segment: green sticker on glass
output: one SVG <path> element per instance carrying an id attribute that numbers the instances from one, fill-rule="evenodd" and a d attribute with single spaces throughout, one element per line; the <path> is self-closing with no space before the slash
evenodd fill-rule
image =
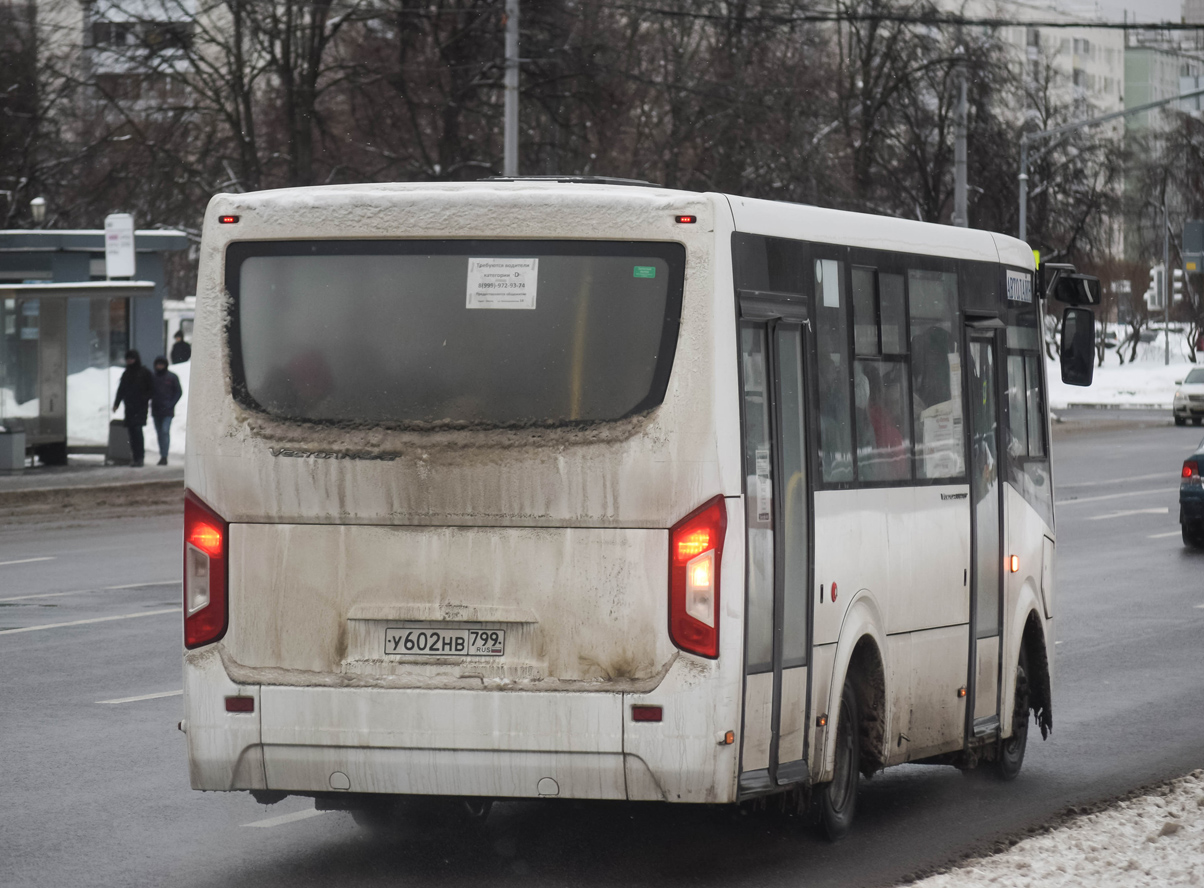
<path id="1" fill-rule="evenodd" d="M 634 266 L 633 271 L 633 278 L 655 278 L 656 274 L 656 270 L 655 266 Z"/>

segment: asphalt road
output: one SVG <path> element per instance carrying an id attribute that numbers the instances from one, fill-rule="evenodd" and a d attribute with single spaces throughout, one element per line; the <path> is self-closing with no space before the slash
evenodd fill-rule
<path id="1" fill-rule="evenodd" d="M 1177 474 L 1203 430 L 1171 427 L 1165 412 L 1066 410 L 1054 435 L 1059 541 L 1054 733 L 1046 743 L 1033 732 L 1023 773 L 1007 786 L 937 767 L 896 767 L 863 784 L 854 836 L 831 846 L 799 819 L 675 807 L 532 802 L 497 805 L 484 829 L 382 837 L 362 830 L 344 813 L 316 814 L 302 798 L 264 808 L 245 794 L 200 794 L 189 790 L 180 717 L 179 517 L 161 515 L 0 527 L 0 629 L 49 627 L 0 635 L 0 886 L 288 886 L 681 885 L 762 886 L 887 885 L 1018 833 L 1062 811 L 1204 766 L 1204 554 L 1183 549 L 1177 526 Z"/>

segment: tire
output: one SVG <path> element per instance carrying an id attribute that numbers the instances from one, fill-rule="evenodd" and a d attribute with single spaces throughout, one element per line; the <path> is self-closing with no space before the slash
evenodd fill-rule
<path id="1" fill-rule="evenodd" d="M 1175 415 L 1174 420 L 1176 426 L 1182 426 L 1186 425 L 1186 418 Z"/>
<path id="2" fill-rule="evenodd" d="M 1004 782 L 1012 781 L 1018 776 L 1024 760 L 1030 721 L 1030 698 L 1027 673 L 1028 669 L 1026 648 L 1022 645 L 1020 650 L 1016 676 L 1015 697 L 1012 718 L 1012 736 L 1005 740 L 1001 740 L 995 767 L 997 777 Z"/>
<path id="3" fill-rule="evenodd" d="M 860 716 L 857 698 L 851 681 L 846 679 L 842 692 L 836 728 L 837 732 L 834 773 L 832 781 L 821 786 L 819 792 L 821 826 L 828 840 L 834 842 L 841 840 L 849 834 L 856 810 L 856 800 L 859 783 L 860 761 Z"/>
<path id="4" fill-rule="evenodd" d="M 1181 532 L 1184 545 L 1191 548 L 1204 548 L 1204 523 L 1181 522 Z"/>

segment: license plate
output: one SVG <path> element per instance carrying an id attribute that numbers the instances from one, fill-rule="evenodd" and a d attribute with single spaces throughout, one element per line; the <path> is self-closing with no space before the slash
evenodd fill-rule
<path id="1" fill-rule="evenodd" d="M 386 654 L 404 656 L 502 656 L 504 652 L 505 630 L 387 628 L 385 634 L 384 648 Z"/>

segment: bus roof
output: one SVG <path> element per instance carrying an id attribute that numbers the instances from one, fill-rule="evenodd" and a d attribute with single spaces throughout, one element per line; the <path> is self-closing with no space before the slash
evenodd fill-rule
<path id="1" fill-rule="evenodd" d="M 976 261 L 995 262 L 1033 270 L 1033 254 L 1024 242 L 1006 235 L 980 230 L 726 194 L 708 194 L 729 203 L 737 231 L 847 246 L 921 254 Z M 597 196 L 601 191 L 620 199 L 645 200 L 652 198 L 661 206 L 679 200 L 696 201 L 703 193 L 661 187 L 632 180 L 610 181 L 580 177 L 543 177 L 452 182 L 366 183 L 302 187 L 249 193 L 217 195 L 214 200 L 231 209 L 270 206 L 276 209 L 311 207 L 354 194 L 379 198 L 416 192 L 463 194 L 490 192 L 513 195 L 515 191 L 557 195 L 560 200 L 575 193 Z"/>
<path id="2" fill-rule="evenodd" d="M 1021 240 L 979 229 L 965 228 L 796 204 L 728 195 L 737 230 L 755 234 L 790 237 L 808 241 L 977 261 L 999 262 L 1032 270 L 1035 262 L 1031 251 Z"/>

